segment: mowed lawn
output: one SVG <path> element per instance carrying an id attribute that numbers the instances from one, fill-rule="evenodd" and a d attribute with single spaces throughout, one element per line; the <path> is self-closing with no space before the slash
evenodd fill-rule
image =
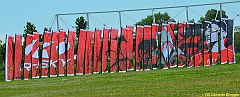
<path id="1" fill-rule="evenodd" d="M 135 71 L 123 73 L 105 74 L 98 74 L 78 76 L 49 78 L 33 79 L 26 81 L 22 80 L 18 81 L 4 82 L 0 82 L 0 97 L 14 96 L 19 97 L 24 96 L 33 97 L 37 97 L 41 96 L 45 97 L 47 96 L 56 97 L 62 96 L 66 97 L 73 96 L 83 97 L 81 96 L 95 97 L 110 96 L 108 97 L 125 96 L 129 97 L 134 96 L 173 96 L 171 97 L 180 96 L 193 96 L 193 97 L 206 95 L 204 94 L 209 93 L 213 93 L 217 94 L 224 93 L 240 94 L 240 64 L 234 64 L 230 65 L 226 64 L 224 65 L 220 65 L 205 67 L 181 68 L 177 68 L 166 70 L 156 70 L 136 72 Z M 59 80 L 63 78 L 66 80 Z"/>

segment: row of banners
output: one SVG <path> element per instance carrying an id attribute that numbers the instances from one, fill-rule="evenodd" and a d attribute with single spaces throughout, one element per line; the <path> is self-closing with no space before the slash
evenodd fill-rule
<path id="1" fill-rule="evenodd" d="M 76 32 L 72 31 L 64 32 L 65 31 L 55 32 L 43 32 L 43 41 L 40 42 L 40 33 L 27 34 L 25 38 L 25 47 L 22 47 L 23 41 L 22 35 L 17 34 L 15 36 L 7 36 L 6 41 L 6 73 L 6 81 L 17 80 L 23 79 L 28 80 L 31 78 L 63 76 L 70 76 L 87 74 L 123 72 L 134 70 L 138 71 L 156 69 L 165 69 L 177 67 L 191 67 L 208 66 L 217 64 L 218 60 L 223 64 L 227 63 L 231 64 L 235 63 L 235 58 L 233 32 L 233 20 L 227 19 L 223 19 L 220 21 L 213 21 L 205 22 L 203 32 L 201 29 L 202 23 L 171 23 L 159 25 L 154 23 L 150 26 L 128 26 L 120 31 L 116 29 L 95 29 L 95 31 L 81 30 L 77 42 L 76 39 Z M 77 47 L 76 58 L 74 58 L 74 47 L 77 43 Z M 119 31 L 121 35 L 117 35 Z M 136 38 L 134 40 L 134 34 Z"/>

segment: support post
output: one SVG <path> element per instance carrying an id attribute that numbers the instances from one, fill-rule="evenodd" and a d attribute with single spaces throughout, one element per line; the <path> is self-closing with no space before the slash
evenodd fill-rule
<path id="1" fill-rule="evenodd" d="M 58 14 L 54 15 L 56 16 L 57 24 L 57 30 L 60 31 L 59 24 Z"/>
<path id="2" fill-rule="evenodd" d="M 155 22 L 154 9 L 152 9 L 152 13 L 153 23 L 155 24 L 157 22 Z"/>
<path id="3" fill-rule="evenodd" d="M 219 4 L 220 8 L 220 20 L 222 17 L 222 3 Z"/>
<path id="4" fill-rule="evenodd" d="M 189 19 L 188 18 L 188 6 L 186 6 L 186 21 L 187 23 Z"/>
<path id="5" fill-rule="evenodd" d="M 90 30 L 89 21 L 89 14 L 88 13 L 86 14 L 87 18 L 87 29 Z"/>
<path id="6" fill-rule="evenodd" d="M 122 27 L 122 23 L 121 16 L 121 12 L 119 10 L 118 14 L 119 12 L 119 20 L 120 30 Z"/>

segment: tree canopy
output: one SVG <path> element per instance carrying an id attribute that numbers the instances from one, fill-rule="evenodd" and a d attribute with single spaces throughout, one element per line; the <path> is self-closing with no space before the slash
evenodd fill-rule
<path id="1" fill-rule="evenodd" d="M 28 21 L 25 27 L 24 25 L 24 33 L 27 34 L 33 34 L 33 32 L 37 32 L 36 28 L 33 23 L 29 22 Z"/>
<path id="2" fill-rule="evenodd" d="M 76 26 L 76 35 L 78 38 L 79 34 L 80 29 L 86 29 L 87 27 L 87 21 L 83 18 L 85 17 L 81 16 L 77 18 L 75 22 Z"/>
<path id="3" fill-rule="evenodd" d="M 175 20 L 169 16 L 170 15 L 166 12 L 162 14 L 160 12 L 155 14 L 154 15 L 155 19 L 155 23 L 158 24 L 170 22 L 175 22 Z M 152 15 L 149 15 L 145 18 L 144 18 L 140 21 L 135 24 L 137 25 L 151 25 L 153 23 L 153 19 Z"/>
<path id="4" fill-rule="evenodd" d="M 203 25 L 205 21 L 212 21 L 210 20 L 215 19 L 215 16 L 217 20 L 220 20 L 220 11 L 215 9 L 211 9 L 206 12 L 205 17 L 200 17 L 199 23 L 200 21 Z M 226 11 L 223 10 L 222 13 L 222 17 L 224 18 L 228 18 L 227 14 L 226 16 Z M 217 18 L 216 16 L 217 14 Z"/>

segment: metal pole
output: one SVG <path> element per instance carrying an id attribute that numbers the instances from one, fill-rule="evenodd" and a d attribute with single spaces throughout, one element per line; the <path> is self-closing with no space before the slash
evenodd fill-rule
<path id="1" fill-rule="evenodd" d="M 88 31 L 90 29 L 89 22 L 89 14 L 87 12 L 86 16 L 87 14 L 87 25 Z"/>
<path id="2" fill-rule="evenodd" d="M 186 6 L 186 21 L 187 23 L 189 19 L 188 18 L 188 6 Z"/>
<path id="3" fill-rule="evenodd" d="M 121 13 L 122 12 L 117 12 L 119 13 L 119 18 L 120 30 L 122 26 Z"/>
<path id="4" fill-rule="evenodd" d="M 60 31 L 59 24 L 58 14 L 57 16 L 56 14 L 57 24 L 57 30 Z"/>
<path id="5" fill-rule="evenodd" d="M 152 14 L 153 22 L 155 25 L 155 18 L 154 13 L 154 9 L 152 9 Z"/>
<path id="6" fill-rule="evenodd" d="M 222 17 L 222 3 L 218 4 L 220 5 L 220 20 Z"/>

